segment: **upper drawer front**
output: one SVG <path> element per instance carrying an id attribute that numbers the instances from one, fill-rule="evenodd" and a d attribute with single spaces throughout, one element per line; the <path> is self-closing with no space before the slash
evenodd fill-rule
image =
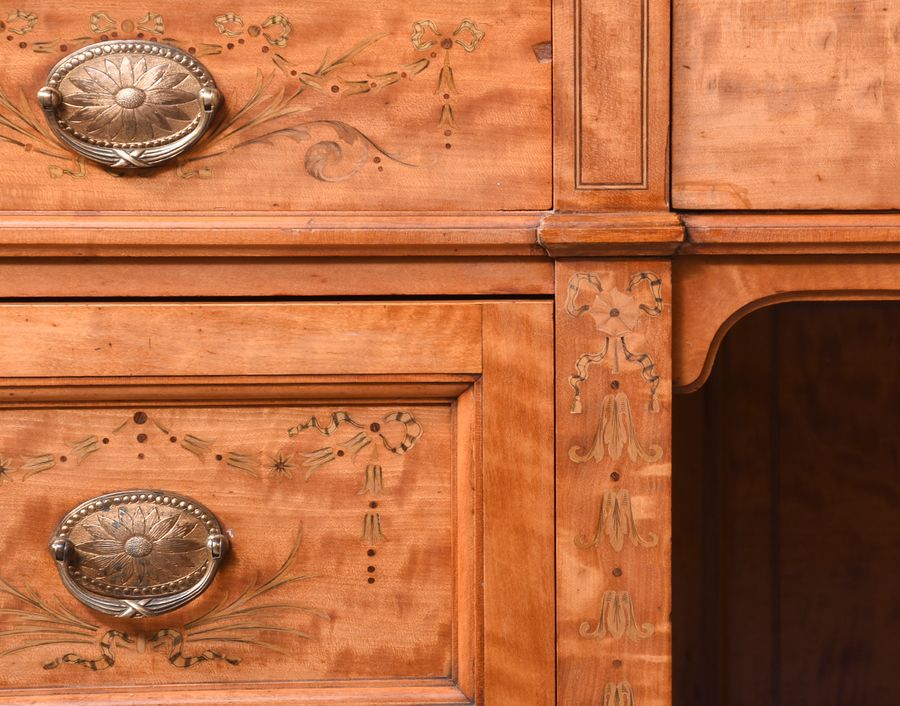
<path id="1" fill-rule="evenodd" d="M 76 0 L 67 4 L 35 0 L 0 15 L 0 209 L 10 211 L 144 211 L 467 210 L 546 209 L 551 203 L 551 65 L 540 62 L 534 47 L 550 40 L 550 0 L 395 3 L 362 4 L 346 0 L 271 5 L 243 2 L 188 4 L 170 1 L 144 6 L 122 1 L 101 6 Z M 141 39 L 174 45 L 199 59 L 212 75 L 225 100 L 221 118 L 192 151 L 158 169 L 119 177 L 66 151 L 48 129 L 36 98 L 52 67 L 66 55 L 92 43 L 117 39 Z M 170 109 L 167 121 L 179 119 Z"/>

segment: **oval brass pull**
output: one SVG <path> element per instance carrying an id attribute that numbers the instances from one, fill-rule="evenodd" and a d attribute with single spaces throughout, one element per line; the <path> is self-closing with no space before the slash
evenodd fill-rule
<path id="1" fill-rule="evenodd" d="M 230 545 L 218 521 L 207 508 L 187 497 L 159 490 L 131 490 L 107 494 L 90 499 L 72 510 L 61 520 L 50 542 L 50 550 L 65 586 L 78 600 L 93 609 L 119 617 L 141 617 L 158 615 L 176 609 L 200 595 L 211 582 Z"/>
<path id="2" fill-rule="evenodd" d="M 222 98 L 206 68 L 191 55 L 166 44 L 135 40 L 103 42 L 87 46 L 65 57 L 50 72 L 47 83 L 38 93 L 38 99 L 52 131 L 68 148 L 92 160 L 114 168 L 152 167 L 183 153 L 198 141 L 210 126 Z"/>

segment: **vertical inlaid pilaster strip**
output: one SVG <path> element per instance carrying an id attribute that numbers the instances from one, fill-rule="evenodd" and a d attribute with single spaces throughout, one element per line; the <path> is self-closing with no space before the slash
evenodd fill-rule
<path id="1" fill-rule="evenodd" d="M 558 261 L 556 292 L 557 499 L 557 595 L 558 703 L 574 706 L 671 706 L 671 274 L 668 260 L 600 260 Z"/>
<path id="2" fill-rule="evenodd" d="M 664 209 L 666 204 L 668 133 L 669 129 L 669 79 L 670 3 L 664 0 L 624 0 L 614 3 L 597 0 L 554 0 L 553 5 L 553 47 L 555 204 L 557 209 L 587 212 L 597 210 Z"/>

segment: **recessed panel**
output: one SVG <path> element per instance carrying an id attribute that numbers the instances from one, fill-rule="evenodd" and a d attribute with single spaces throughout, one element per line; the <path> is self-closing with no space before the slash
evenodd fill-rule
<path id="1" fill-rule="evenodd" d="M 62 687 L 76 682 L 83 687 L 387 679 L 450 679 L 454 663 L 453 463 L 451 456 L 451 409 L 445 405 L 356 406 L 322 407 L 147 407 L 0 410 L 0 663 L 5 687 Z M 71 569 L 87 588 L 98 580 L 140 614 L 145 594 L 127 591 L 179 574 L 179 567 L 200 565 L 205 512 L 213 512 L 230 539 L 230 550 L 207 590 L 179 609 L 154 617 L 113 617 L 84 606 L 63 584 L 47 545 L 57 526 L 78 503 L 106 493 L 117 494 L 76 521 L 70 534 L 82 562 Z"/>

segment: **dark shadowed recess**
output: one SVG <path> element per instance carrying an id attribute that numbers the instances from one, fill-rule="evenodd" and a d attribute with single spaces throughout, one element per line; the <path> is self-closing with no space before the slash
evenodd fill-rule
<path id="1" fill-rule="evenodd" d="M 784 305 L 757 312 L 737 324 L 724 341 L 711 378 L 701 391 L 674 399 L 674 665 L 676 706 L 894 706 L 900 703 L 900 671 L 896 664 L 900 617 L 900 303 L 805 303 Z"/>

